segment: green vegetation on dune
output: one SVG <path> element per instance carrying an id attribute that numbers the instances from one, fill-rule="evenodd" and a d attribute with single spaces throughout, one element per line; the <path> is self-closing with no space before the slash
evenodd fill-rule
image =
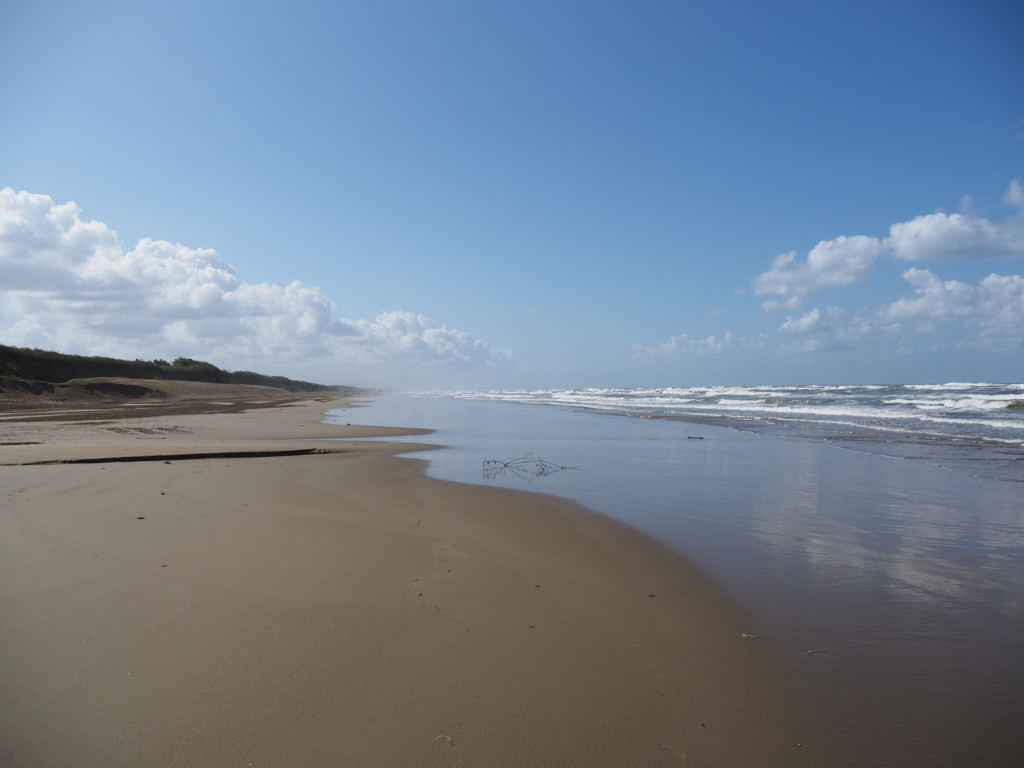
<path id="1" fill-rule="evenodd" d="M 292 380 L 281 376 L 269 376 L 247 371 L 227 372 L 209 363 L 181 357 L 170 363 L 163 360 L 145 361 L 141 360 L 129 361 L 103 357 L 90 357 L 63 354 L 57 352 L 0 345 L 0 377 L 8 382 L 20 380 L 26 383 L 62 383 L 74 379 L 97 377 L 189 381 L 213 383 L 258 385 L 281 388 L 291 392 L 312 392 L 335 388 L 309 382 Z"/>

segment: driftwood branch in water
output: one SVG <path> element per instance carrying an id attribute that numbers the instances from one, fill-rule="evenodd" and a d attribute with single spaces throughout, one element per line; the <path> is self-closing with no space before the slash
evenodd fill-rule
<path id="1" fill-rule="evenodd" d="M 494 479 L 501 475 L 512 475 L 526 480 L 549 475 L 559 471 L 568 470 L 579 471 L 579 466 L 562 466 L 541 459 L 535 458 L 532 452 L 523 457 L 505 460 L 488 459 L 483 462 L 483 476 L 487 479 Z"/>

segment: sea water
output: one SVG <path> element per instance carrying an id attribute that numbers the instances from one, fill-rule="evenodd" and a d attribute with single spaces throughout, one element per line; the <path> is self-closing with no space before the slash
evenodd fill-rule
<path id="1" fill-rule="evenodd" d="M 1017 476 L 1024 423 L 1020 412 L 1006 407 L 1022 387 L 962 384 L 925 388 L 806 387 L 681 390 L 559 390 L 378 397 L 370 410 L 350 409 L 332 418 L 353 423 L 435 428 L 434 434 L 409 440 L 444 446 L 425 455 L 429 477 L 536 490 L 572 498 L 652 535 L 699 564 L 748 610 L 761 633 L 779 644 L 845 748 L 863 765 L 1013 765 L 1024 750 L 1024 487 Z M 527 459 L 518 472 L 484 472 L 485 460 Z"/>
<path id="2" fill-rule="evenodd" d="M 604 413 L 708 423 L 768 434 L 823 439 L 851 449 L 925 461 L 973 475 L 1024 481 L 1024 384 L 949 383 L 933 385 L 706 387 L 642 389 L 532 390 L 448 393 L 450 397 L 539 404 L 551 404 Z"/>

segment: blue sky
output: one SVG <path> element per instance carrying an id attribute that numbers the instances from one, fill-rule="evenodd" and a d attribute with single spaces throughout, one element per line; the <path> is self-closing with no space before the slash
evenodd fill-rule
<path id="1" fill-rule="evenodd" d="M 135 358 L 190 356 L 224 365 L 340 383 L 417 388 L 1024 380 L 1024 191 L 1024 12 L 1017 3 L 550 3 L 38 3 L 0 7 L 0 184 L 0 290 L 0 343 Z"/>

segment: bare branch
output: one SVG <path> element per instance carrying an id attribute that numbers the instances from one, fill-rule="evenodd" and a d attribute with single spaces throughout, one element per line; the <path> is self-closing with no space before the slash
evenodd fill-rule
<path id="1" fill-rule="evenodd" d="M 568 470 L 579 471 L 579 466 L 561 466 L 542 459 L 534 458 L 532 452 L 523 457 L 505 460 L 488 459 L 483 462 L 483 475 L 485 479 L 493 480 L 502 475 L 512 475 L 525 480 L 532 480 L 533 478 L 547 476 L 559 471 Z"/>

